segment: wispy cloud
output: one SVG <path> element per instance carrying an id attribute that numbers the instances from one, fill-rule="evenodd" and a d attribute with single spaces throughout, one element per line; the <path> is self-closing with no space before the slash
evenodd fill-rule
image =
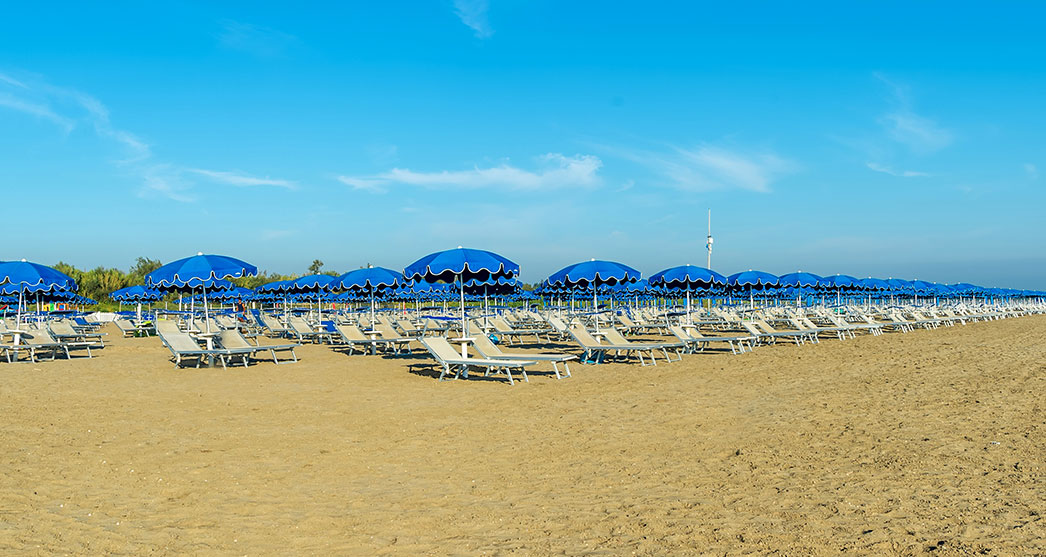
<path id="1" fill-rule="evenodd" d="M 297 184 L 288 180 L 256 177 L 241 173 L 222 171 L 218 171 L 195 168 L 187 168 L 186 171 L 195 174 L 209 178 L 216 182 L 240 187 L 271 186 L 293 189 L 297 189 Z"/>
<path id="2" fill-rule="evenodd" d="M 50 121 L 63 129 L 65 133 L 71 132 L 75 126 L 75 121 L 57 114 L 53 109 L 45 104 L 41 104 L 17 98 L 15 96 L 5 93 L 0 93 L 0 106 Z M 18 82 L 9 81 L 5 79 L 0 80 L 13 84 Z M 0 78 L 5 77 L 0 73 Z"/>
<path id="3" fill-rule="evenodd" d="M 476 37 L 482 39 L 490 38 L 493 34 L 493 30 L 490 26 L 487 14 L 489 7 L 488 0 L 454 0 L 455 13 L 464 24 L 473 30 Z"/>
<path id="4" fill-rule="evenodd" d="M 931 174 L 924 172 L 906 170 L 898 171 L 890 167 L 872 162 L 868 162 L 865 166 L 874 171 L 884 173 L 894 176 L 901 177 L 926 177 L 931 176 Z"/>
<path id="5" fill-rule="evenodd" d="M 0 107 L 30 115 L 54 124 L 67 134 L 83 128 L 119 149 L 121 157 L 110 161 L 123 172 L 128 173 L 140 180 L 139 197 L 161 197 L 180 202 L 192 202 L 198 198 L 192 192 L 194 183 L 187 175 L 201 176 L 214 182 L 243 187 L 250 186 L 272 186 L 294 189 L 296 184 L 287 180 L 255 177 L 244 173 L 216 171 L 187 167 L 156 159 L 148 143 L 132 132 L 113 126 L 109 109 L 97 98 L 72 88 L 55 86 L 36 78 L 22 80 L 0 71 Z"/>
<path id="6" fill-rule="evenodd" d="M 221 20 L 222 29 L 218 35 L 219 42 L 227 48 L 247 53 L 262 58 L 279 58 L 287 55 L 288 50 L 300 43 L 296 36 L 270 28 L 253 24 L 231 20 Z"/>
<path id="7" fill-rule="evenodd" d="M 772 152 L 759 152 L 735 150 L 707 144 L 691 148 L 670 147 L 661 151 L 602 146 L 602 148 L 618 156 L 639 164 L 658 176 L 663 185 L 686 191 L 706 191 L 730 189 L 740 189 L 759 192 L 769 192 L 773 183 L 782 176 L 795 171 L 797 164 Z"/>
<path id="8" fill-rule="evenodd" d="M 378 192 L 387 191 L 388 186 L 397 184 L 434 189 L 477 189 L 491 187 L 500 187 L 518 190 L 536 190 L 577 187 L 596 187 L 601 181 L 598 172 L 603 163 L 598 157 L 590 155 L 565 156 L 557 153 L 549 153 L 538 158 L 538 169 L 526 170 L 507 164 L 485 168 L 476 167 L 464 170 L 446 170 L 431 172 L 420 172 L 407 169 L 395 168 L 373 176 L 337 176 L 338 181 L 359 190 Z"/>
<path id="9" fill-rule="evenodd" d="M 1039 176 L 1038 170 L 1036 165 L 1031 163 L 1025 163 L 1023 166 L 1024 170 L 1028 177 L 1035 181 Z"/>
<path id="10" fill-rule="evenodd" d="M 182 203 L 193 203 L 198 199 L 191 191 L 191 185 L 185 182 L 179 171 L 165 164 L 156 164 L 142 170 L 142 185 L 137 193 L 139 197 L 146 198 L 159 197 Z"/>
<path id="11" fill-rule="evenodd" d="M 888 78 L 880 73 L 874 73 L 875 77 L 886 85 L 891 90 L 891 102 L 895 105 L 893 109 L 884 114 L 878 119 L 879 123 L 886 131 L 891 139 L 906 146 L 917 154 L 926 154 L 938 151 L 950 145 L 954 139 L 952 132 L 946 129 L 933 120 L 915 112 L 908 88 Z"/>

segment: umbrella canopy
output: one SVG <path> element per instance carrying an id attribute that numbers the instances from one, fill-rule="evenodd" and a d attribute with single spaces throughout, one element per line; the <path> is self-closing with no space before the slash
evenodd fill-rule
<path id="1" fill-rule="evenodd" d="M 201 288 L 204 298 L 204 310 L 207 332 L 210 333 L 210 322 L 206 303 L 207 295 L 207 288 L 214 288 L 220 285 L 223 290 L 233 288 L 232 284 L 224 281 L 224 279 L 257 275 L 257 267 L 231 257 L 198 253 L 197 255 L 182 259 L 166 264 L 146 275 L 145 285 L 162 291 Z"/>
<path id="2" fill-rule="evenodd" d="M 712 270 L 687 264 L 663 270 L 650 277 L 649 284 L 653 287 L 658 287 L 676 291 L 681 290 L 685 291 L 686 297 L 686 304 L 685 309 L 688 322 L 692 322 L 691 309 L 691 292 L 698 289 L 707 290 L 718 289 L 726 287 L 728 282 L 726 277 Z"/>
<path id="3" fill-rule="evenodd" d="M 613 286 L 624 283 L 634 282 L 643 278 L 638 270 L 620 263 L 609 261 L 591 259 L 587 261 L 568 266 L 552 274 L 547 280 L 548 284 L 574 288 L 591 288 L 593 295 L 593 311 L 595 311 L 595 324 L 597 331 L 599 327 L 598 298 L 597 289 L 602 286 Z"/>
<path id="4" fill-rule="evenodd" d="M 354 270 L 344 274 L 337 278 L 337 289 L 354 290 L 362 292 L 369 292 L 381 289 L 398 287 L 403 281 L 403 274 L 391 269 L 379 267 L 369 267 Z"/>
<path id="5" fill-rule="evenodd" d="M 504 257 L 489 251 L 464 248 L 460 247 L 430 254 L 407 266 L 402 273 L 407 280 L 450 283 L 473 279 L 486 280 L 492 278 L 512 278 L 518 275 L 520 270 L 519 265 Z"/>
<path id="6" fill-rule="evenodd" d="M 712 270 L 692 265 L 683 265 L 663 270 L 651 276 L 648 281 L 652 286 L 683 290 L 691 290 L 700 288 L 707 289 L 718 287 L 724 287 L 728 284 L 726 277 Z"/>
<path id="7" fill-rule="evenodd" d="M 403 274 L 406 280 L 436 282 L 458 282 L 461 310 L 462 332 L 467 335 L 467 325 L 464 308 L 464 282 L 473 279 L 485 280 L 501 278 L 515 278 L 520 272 L 519 265 L 504 257 L 489 251 L 459 247 L 458 248 L 430 254 L 405 267 Z"/>
<path id="8" fill-rule="evenodd" d="M 0 262 L 0 294 L 18 294 L 19 298 L 17 314 L 17 319 L 21 321 L 21 311 L 25 294 L 30 293 L 65 291 L 75 292 L 78 288 L 74 279 L 57 270 L 47 266 L 22 260 L 18 261 L 12 261 Z"/>
<path id="9" fill-rule="evenodd" d="M 136 303 L 160 300 L 165 294 L 158 290 L 147 288 L 141 285 L 136 285 L 119 289 L 109 294 L 110 298 L 115 301 Z"/>
<path id="10" fill-rule="evenodd" d="M 864 289 L 871 290 L 885 291 L 890 289 L 890 285 L 886 280 L 871 277 L 858 280 Z"/>
<path id="11" fill-rule="evenodd" d="M 75 280 L 61 272 L 51 267 L 23 260 L 19 261 L 8 261 L 0 262 L 0 285 L 11 285 L 13 290 L 18 290 L 24 292 L 35 292 L 61 290 L 67 290 L 74 291 L 78 289 Z"/>
<path id="12" fill-rule="evenodd" d="M 612 286 L 620 283 L 637 281 L 642 278 L 641 272 L 631 267 L 617 262 L 591 259 L 591 260 L 570 265 L 549 276 L 547 282 L 554 286 L 562 286 L 587 288 L 591 285 L 599 286 L 608 285 Z"/>
<path id="13" fill-rule="evenodd" d="M 215 281 L 232 278 L 258 275 L 256 267 L 240 260 L 226 256 L 216 255 L 205 255 L 200 252 L 196 255 L 166 264 L 145 276 L 145 286 L 162 290 L 167 290 L 173 287 L 206 288 L 212 286 Z"/>
<path id="14" fill-rule="evenodd" d="M 807 288 L 817 287 L 822 284 L 824 278 L 818 275 L 806 272 L 799 271 L 778 276 L 778 285 L 782 287 Z"/>
<path id="15" fill-rule="evenodd" d="M 238 286 L 231 289 L 222 291 L 212 295 L 212 299 L 220 301 L 241 300 L 252 300 L 255 294 L 253 290 L 243 287 L 238 287 Z"/>
<path id="16" fill-rule="evenodd" d="M 842 274 L 832 275 L 833 276 L 824 277 L 822 284 L 828 288 L 848 290 L 855 290 L 864 289 L 867 287 L 863 280 L 851 276 Z M 874 281 L 879 279 L 870 279 Z"/>
<path id="17" fill-rule="evenodd" d="M 751 288 L 760 289 L 779 285 L 779 280 L 777 276 L 766 272 L 753 270 L 749 270 L 733 274 L 727 277 L 729 286 L 736 288 Z"/>
<path id="18" fill-rule="evenodd" d="M 368 266 L 368 267 L 354 270 L 340 276 L 335 282 L 335 287 L 359 294 L 368 293 L 370 298 L 371 322 L 375 321 L 375 308 L 374 297 L 377 292 L 385 289 L 396 288 L 403 282 L 402 274 L 393 270 L 385 268 Z"/>

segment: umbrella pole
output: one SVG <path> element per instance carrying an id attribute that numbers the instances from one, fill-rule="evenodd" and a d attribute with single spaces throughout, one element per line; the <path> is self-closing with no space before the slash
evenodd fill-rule
<path id="1" fill-rule="evenodd" d="M 468 330 L 467 322 L 465 318 L 465 312 L 463 282 L 463 275 L 458 276 L 460 299 L 460 312 L 461 318 L 462 338 L 467 338 Z M 463 347 L 463 354 L 465 351 Z"/>
<path id="2" fill-rule="evenodd" d="M 686 290 L 686 308 L 687 320 L 688 324 L 692 324 L 691 309 L 691 295 L 689 287 Z"/>
<path id="3" fill-rule="evenodd" d="M 593 283 L 593 310 L 595 313 L 595 329 L 597 333 L 599 330 L 599 317 L 598 304 L 597 291 L 595 283 Z"/>
<path id="4" fill-rule="evenodd" d="M 373 287 L 369 289 L 370 299 L 371 321 L 371 328 L 373 329 L 375 327 L 375 323 L 374 292 Z"/>
<path id="5" fill-rule="evenodd" d="M 209 334 L 211 333 L 210 328 L 208 308 L 207 299 L 206 286 L 207 285 L 203 284 L 202 289 L 203 293 L 204 315 L 206 332 Z"/>

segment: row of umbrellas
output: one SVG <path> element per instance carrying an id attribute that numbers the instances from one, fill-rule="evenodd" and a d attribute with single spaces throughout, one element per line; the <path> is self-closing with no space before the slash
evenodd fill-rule
<path id="1" fill-rule="evenodd" d="M 428 292 L 448 293 L 446 288 L 433 287 L 437 283 L 454 283 L 461 305 L 461 317 L 464 324 L 464 304 L 466 291 L 499 294 L 520 292 L 516 282 L 520 269 L 519 265 L 493 252 L 459 247 L 455 249 L 432 253 L 405 267 L 402 273 L 381 267 L 357 269 L 341 276 L 314 275 L 262 285 L 254 291 L 240 290 L 227 279 L 257 275 L 257 267 L 227 256 L 198 254 L 164 265 L 146 276 L 144 285 L 122 289 L 110 295 L 116 300 L 138 302 L 156 300 L 171 292 L 200 292 L 206 305 L 209 290 L 211 299 L 241 299 L 251 295 L 268 295 L 272 296 L 340 291 L 369 296 L 372 302 L 375 295 L 393 288 L 402 296 L 419 295 Z M 762 291 L 785 288 L 817 290 L 854 291 L 882 291 L 906 295 L 967 295 L 1042 296 L 1046 293 L 984 288 L 965 283 L 950 285 L 895 279 L 860 279 L 846 275 L 823 277 L 810 273 L 799 272 L 778 276 L 766 272 L 751 270 L 725 276 L 711 270 L 689 264 L 659 271 L 650 277 L 642 288 L 657 288 L 686 293 L 688 301 L 691 293 L 710 292 Z M 621 263 L 593 259 L 566 267 L 549 276 L 540 287 L 540 293 L 552 294 L 591 290 L 596 306 L 600 288 L 624 288 L 636 292 L 643 275 L 637 270 Z M 78 289 L 73 279 L 52 268 L 24 261 L 0 263 L 0 295 L 18 294 L 20 310 L 27 294 L 46 295 L 58 292 L 73 293 Z"/>

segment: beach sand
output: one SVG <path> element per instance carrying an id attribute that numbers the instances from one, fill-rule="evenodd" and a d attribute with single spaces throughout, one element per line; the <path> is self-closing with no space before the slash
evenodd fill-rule
<path id="1" fill-rule="evenodd" d="M 109 346 L 90 359 L 0 366 L 0 553 L 483 555 L 487 554 L 654 555 L 679 554 L 840 554 L 1026 555 L 1046 553 L 1046 430 L 1046 315 L 925 331 L 762 348 L 748 355 L 696 354 L 674 364 L 573 366 L 574 377 L 560 381 L 542 372 L 511 388 L 503 380 L 436 381 L 425 357 L 403 360 L 339 354 L 319 345 L 302 346 L 298 365 L 174 370 L 158 339 L 123 339 L 110 327 Z"/>

